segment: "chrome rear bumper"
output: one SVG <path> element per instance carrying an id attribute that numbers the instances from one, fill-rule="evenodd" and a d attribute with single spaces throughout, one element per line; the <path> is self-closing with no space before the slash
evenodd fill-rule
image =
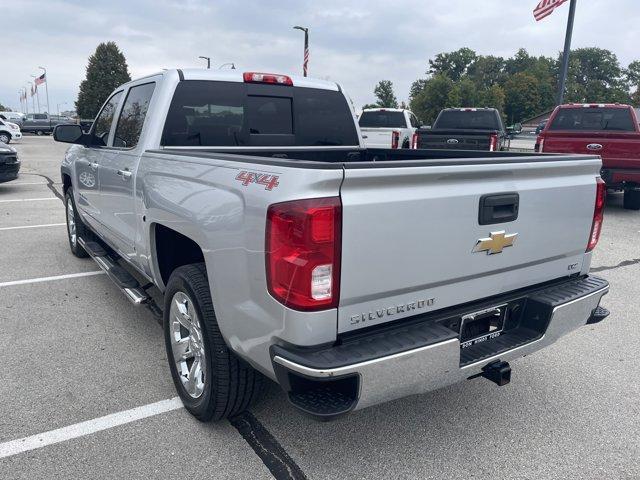
<path id="1" fill-rule="evenodd" d="M 316 380 L 329 383 L 331 379 L 350 378 L 358 378 L 357 397 L 350 409 L 359 409 L 405 396 L 423 393 L 449 385 L 479 374 L 484 366 L 497 360 L 509 361 L 532 353 L 554 343 L 561 337 L 587 323 L 598 306 L 601 299 L 609 290 L 607 282 L 597 279 L 600 283 L 588 293 L 552 307 L 547 328 L 539 338 L 512 349 L 484 358 L 479 361 L 461 366 L 461 351 L 459 338 L 453 338 L 440 342 L 365 361 L 332 368 L 319 368 L 303 364 L 286 357 L 281 350 L 276 350 L 273 356 L 274 370 L 279 371 L 278 380 L 286 389 L 290 382 L 283 380 L 283 372 L 290 372 L 312 381 Z"/>

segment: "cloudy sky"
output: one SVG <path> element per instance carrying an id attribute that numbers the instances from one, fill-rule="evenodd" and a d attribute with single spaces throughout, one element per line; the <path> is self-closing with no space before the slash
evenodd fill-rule
<path id="1" fill-rule="evenodd" d="M 361 0 L 281 0 L 277 1 L 241 0 L 91 0 L 15 0 L 1 2 L 2 59 L 0 63 L 0 103 L 18 108 L 18 92 L 43 65 L 48 69 L 51 109 L 55 113 L 56 104 L 66 102 L 60 110 L 72 108 L 80 82 L 84 77 L 87 60 L 99 42 L 113 40 L 123 49 L 133 78 L 166 68 L 203 66 L 199 54 L 212 57 L 212 69 L 226 62 L 235 62 L 238 69 L 300 73 L 303 34 L 290 28 L 294 25 L 310 26 L 310 75 L 341 82 L 358 106 L 373 100 L 373 88 L 381 78 L 393 81 L 398 99 L 407 99 L 410 83 L 424 75 L 428 59 L 438 53 L 467 46 L 482 54 L 510 56 L 521 46 L 533 54 L 556 55 L 563 45 L 568 3 L 540 23 L 535 22 L 531 12 L 538 0 L 405 0 L 395 1 Z M 578 0 L 573 47 L 597 46 L 615 51 L 623 66 L 640 57 L 640 0 Z"/>

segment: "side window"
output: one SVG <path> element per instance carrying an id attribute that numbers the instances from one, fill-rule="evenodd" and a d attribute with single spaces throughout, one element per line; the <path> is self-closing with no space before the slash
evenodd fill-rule
<path id="1" fill-rule="evenodd" d="M 116 109 L 122 95 L 122 90 L 113 95 L 105 105 L 94 121 L 94 127 L 93 132 L 94 140 L 94 144 L 102 146 L 106 146 L 108 143 L 108 137 L 113 121 Z"/>
<path id="2" fill-rule="evenodd" d="M 155 86 L 155 83 L 147 83 L 149 84 L 138 85 L 131 88 L 128 93 L 123 106 L 117 125 L 114 139 L 113 146 L 124 148 L 132 148 L 136 146 L 139 140 L 144 122 Z"/>
<path id="3" fill-rule="evenodd" d="M 410 122 L 412 127 L 417 128 L 419 127 L 419 123 L 417 119 L 414 114 L 410 114 L 409 116 L 410 118 Z"/>

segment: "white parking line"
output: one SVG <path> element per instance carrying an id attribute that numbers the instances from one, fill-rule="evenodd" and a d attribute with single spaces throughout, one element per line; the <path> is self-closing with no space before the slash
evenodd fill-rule
<path id="1" fill-rule="evenodd" d="M 45 282 L 75 278 L 91 276 L 103 274 L 106 273 L 102 270 L 98 271 L 94 271 L 63 275 L 21 280 L 2 282 L 0 282 L 0 288 L 10 286 L 28 284 Z"/>
<path id="2" fill-rule="evenodd" d="M 26 185 L 42 185 L 46 186 L 47 184 L 47 182 L 11 182 L 6 184 L 7 186 Z"/>
<path id="3" fill-rule="evenodd" d="M 0 459 L 8 457 L 43 447 L 77 438 L 156 415 L 182 408 L 183 405 L 179 397 L 169 399 L 123 411 L 50 431 L 0 444 Z"/>
<path id="4" fill-rule="evenodd" d="M 2 227 L 1 226 L 0 231 L 13 230 L 27 229 L 36 228 L 52 227 L 57 226 L 64 226 L 67 224 L 63 223 L 55 223 L 53 224 L 29 225 L 23 226 L 6 227 Z"/>
<path id="5" fill-rule="evenodd" d="M 22 202 L 37 201 L 60 200 L 56 197 L 43 197 L 45 198 L 40 198 L 20 199 L 16 199 L 0 200 L 0 204 L 1 203 Z"/>

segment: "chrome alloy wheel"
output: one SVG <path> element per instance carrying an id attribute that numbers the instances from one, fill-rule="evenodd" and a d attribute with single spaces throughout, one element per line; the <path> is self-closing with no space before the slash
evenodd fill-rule
<path id="1" fill-rule="evenodd" d="M 207 372 L 205 350 L 202 329 L 194 304 L 184 292 L 178 291 L 174 295 L 171 301 L 170 314 L 170 332 L 171 348 L 178 375 L 186 392 L 193 398 L 199 398 L 204 390 Z"/>
<path id="2" fill-rule="evenodd" d="M 75 248 L 77 241 L 76 224 L 75 217 L 75 213 L 71 199 L 67 199 L 67 225 L 69 237 L 71 244 Z"/>

